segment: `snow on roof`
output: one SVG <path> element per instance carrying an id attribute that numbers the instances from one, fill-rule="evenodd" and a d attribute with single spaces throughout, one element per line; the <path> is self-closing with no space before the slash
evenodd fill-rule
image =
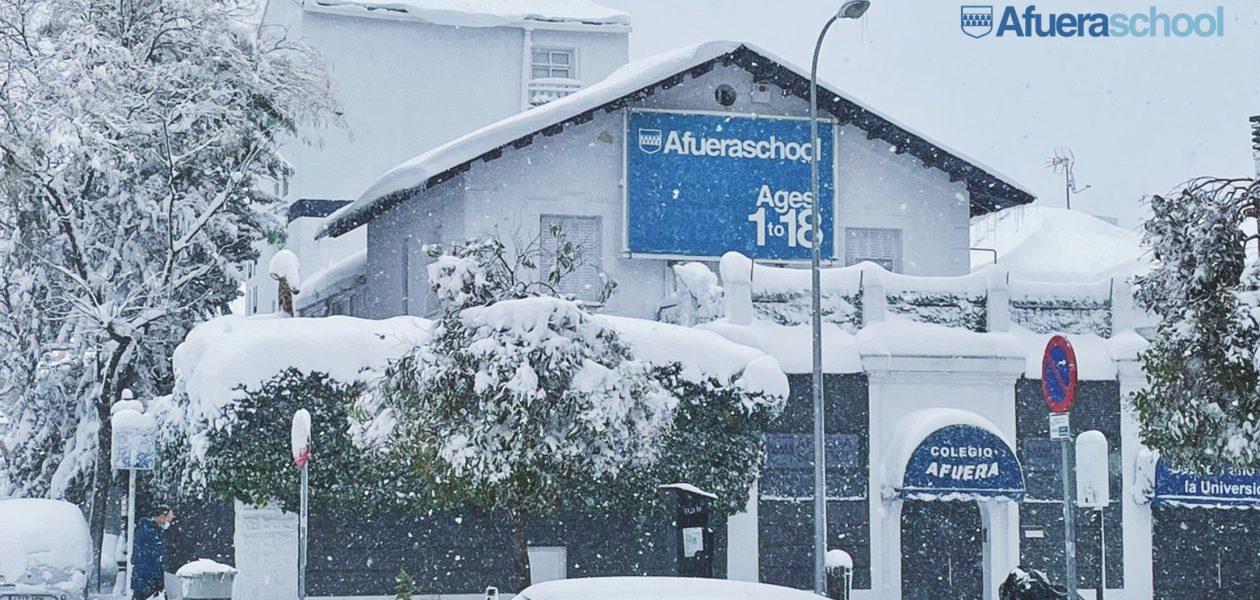
<path id="1" fill-rule="evenodd" d="M 898 420 L 891 430 L 893 434 L 887 444 L 881 468 L 885 485 L 900 486 L 905 479 L 905 472 L 912 454 L 929 435 L 942 428 L 951 425 L 967 425 L 976 427 L 992 433 L 1000 439 L 1015 453 L 1010 440 L 993 422 L 978 414 L 970 411 L 950 408 L 930 408 L 911 412 Z"/>
<path id="2" fill-rule="evenodd" d="M 86 583 L 87 572 L 91 564 L 91 539 L 86 521 L 81 510 L 73 504 L 60 500 L 21 498 L 0 500 L 0 568 L 0 579 L 7 583 L 51 587 L 65 591 L 81 593 Z"/>
<path id="3" fill-rule="evenodd" d="M 1024 354 L 1017 338 L 1009 333 L 1003 332 L 980 333 L 963 328 L 920 322 L 895 314 L 888 314 L 885 320 L 866 324 L 855 336 L 864 360 L 877 357 L 892 356 L 967 358 L 1023 358 Z"/>
<path id="4" fill-rule="evenodd" d="M 243 397 L 246 390 L 256 390 L 265 382 L 290 367 L 305 373 L 322 372 L 341 382 L 365 381 L 381 372 L 388 363 L 429 338 L 430 321 L 415 317 L 396 317 L 379 321 L 338 316 L 318 318 L 280 318 L 275 315 L 228 315 L 214 318 L 195 327 L 173 353 L 173 362 L 180 383 L 190 402 L 186 422 L 197 423 L 204 419 L 213 421 L 228 404 Z"/>
<path id="5" fill-rule="evenodd" d="M 808 373 L 812 371 L 812 329 L 808 323 L 799 325 L 780 325 L 766 320 L 755 320 L 749 325 L 734 325 L 726 318 L 698 325 L 696 329 L 712 331 L 733 342 L 761 350 L 776 360 L 784 372 L 790 374 Z M 829 373 L 858 373 L 863 371 L 862 359 L 855 336 L 833 323 L 823 323 L 823 370 Z"/>
<path id="6" fill-rule="evenodd" d="M 1110 380 L 1117 376 L 1117 361 L 1137 359 L 1137 355 L 1148 346 L 1148 342 L 1132 330 L 1117 332 L 1112 338 L 1105 338 L 1093 333 L 1084 334 L 1080 333 L 1063 334 L 1070 342 L 1077 360 L 1077 372 L 1079 380 Z M 1048 333 L 1043 334 L 1034 332 L 1012 323 L 1011 331 L 1023 353 L 1025 360 L 1024 377 L 1040 381 L 1042 361 L 1047 343 L 1054 334 Z"/>
<path id="7" fill-rule="evenodd" d="M 310 305 L 340 291 L 354 284 L 350 279 L 366 273 L 367 249 L 364 248 L 334 262 L 327 267 L 319 270 L 311 274 L 302 285 L 300 294 L 295 297 L 295 305 L 300 309 Z"/>
<path id="8" fill-rule="evenodd" d="M 588 0 L 314 0 L 308 7 L 316 6 L 325 11 L 352 14 L 367 14 L 412 19 L 437 25 L 480 28 L 521 26 L 527 24 L 561 23 L 606 26 L 630 26 L 630 18 L 627 13 L 609 8 Z"/>
<path id="9" fill-rule="evenodd" d="M 865 370 L 881 357 L 978 358 L 1015 359 L 1024 361 L 1023 373 L 1026 378 L 1040 380 L 1043 351 L 1052 334 L 1035 333 L 1013 323 L 1009 332 L 978 333 L 967 329 L 915 321 L 890 313 L 884 321 L 869 323 L 853 334 L 832 323 L 825 323 L 823 330 L 823 369 L 829 373 L 857 373 Z M 812 330 L 809 323 L 789 326 L 758 319 L 747 325 L 734 325 L 726 318 L 696 326 L 700 329 L 712 331 L 734 342 L 761 350 L 778 361 L 784 373 L 799 374 L 812 372 Z M 1083 380 L 1110 380 L 1117 375 L 1117 361 L 1133 360 L 1149 343 L 1132 330 L 1124 330 L 1107 339 L 1096 334 L 1067 334 L 1077 356 L 1079 378 Z"/>
<path id="10" fill-rule="evenodd" d="M 777 361 L 760 350 L 734 342 L 714 332 L 641 319 L 608 315 L 600 315 L 606 319 L 631 348 L 636 357 L 653 364 L 679 363 L 682 367 L 681 375 L 689 381 L 697 382 L 709 376 L 725 383 L 737 377 L 737 383 L 750 391 L 759 391 L 774 396 L 787 397 L 789 390 L 788 381 Z"/>
<path id="11" fill-rule="evenodd" d="M 604 600 L 641 600 L 648 598 L 655 600 L 818 600 L 814 593 L 768 584 L 721 579 L 662 577 L 594 577 L 557 580 L 531 585 L 515 597 L 515 600 L 588 600 L 595 597 Z"/>
<path id="12" fill-rule="evenodd" d="M 1150 266 L 1148 254 L 1141 246 L 1141 233 L 1121 228 L 1086 213 L 1059 208 L 1036 206 L 1016 206 L 971 219 L 971 246 L 996 249 L 998 263 L 1009 270 L 1013 278 L 1054 282 L 1080 282 L 1116 277 L 1121 278 L 1145 272 Z M 973 252 L 973 266 L 977 267 L 993 263 L 992 253 Z"/>
<path id="13" fill-rule="evenodd" d="M 714 41 L 687 46 L 631 62 L 615 71 L 602 81 L 579 91 L 541 106 L 516 114 L 443 144 L 394 167 L 375 182 L 354 202 L 330 215 L 317 232 L 317 237 L 340 235 L 364 224 L 377 213 L 426 185 L 429 179 L 446 172 L 498 148 L 659 83 L 673 76 L 744 48 L 806 79 L 809 72 L 751 44 L 732 41 Z M 930 146 L 962 160 L 1026 196 L 1025 202 L 1032 200 L 1034 195 L 1013 180 L 918 133 L 913 133 Z M 820 98 L 824 92 L 843 99 L 872 116 L 907 132 L 912 130 L 846 95 L 825 82 L 820 82 Z"/>
<path id="14" fill-rule="evenodd" d="M 709 498 L 710 499 L 717 499 L 716 495 L 701 489 L 690 483 L 673 483 L 657 486 L 661 489 L 674 489 L 687 492 Z"/>

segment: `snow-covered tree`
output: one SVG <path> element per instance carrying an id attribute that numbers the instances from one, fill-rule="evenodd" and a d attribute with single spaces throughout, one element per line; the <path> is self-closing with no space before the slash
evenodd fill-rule
<path id="1" fill-rule="evenodd" d="M 649 512 L 659 484 L 691 480 L 720 494 L 719 515 L 742 509 L 764 453 L 761 434 L 767 421 L 777 415 L 785 397 L 743 387 L 742 382 L 685 376 L 677 363 L 654 365 L 636 357 L 609 321 L 571 300 L 554 297 L 552 285 L 566 274 L 561 268 L 530 282 L 531 246 L 512 259 L 500 242 L 484 239 L 438 252 L 428 277 L 444 309 L 429 342 L 393 366 L 378 392 L 367 396 L 360 408 L 373 417 L 360 438 L 411 464 L 425 475 L 435 499 L 457 506 L 470 502 L 510 522 L 516 590 L 530 584 L 525 526 L 528 519 L 552 518 L 569 509 L 607 515 Z M 566 256 L 552 264 L 577 265 L 576 248 L 556 244 Z"/>
<path id="2" fill-rule="evenodd" d="M 1242 466 L 1260 467 L 1260 390 L 1257 386 L 1260 361 L 1260 332 L 1257 328 L 1260 274 L 1253 256 L 1249 263 L 1245 246 L 1257 237 L 1248 237 L 1240 227 L 1260 202 L 1260 184 L 1244 180 L 1201 179 L 1192 181 L 1170 194 L 1151 198 L 1152 217 L 1146 222 L 1144 241 L 1156 260 L 1153 270 L 1137 279 L 1137 302 L 1159 318 L 1156 337 L 1140 358 L 1150 384 L 1131 398 L 1138 415 L 1143 442 L 1174 463 L 1184 467 L 1210 471 L 1227 463 Z"/>
<path id="3" fill-rule="evenodd" d="M 650 366 L 633 358 L 614 330 L 602 319 L 585 312 L 574 302 L 557 298 L 541 297 L 498 301 L 491 305 L 453 310 L 436 326 L 432 342 L 394 366 L 383 397 L 396 422 L 406 424 L 395 428 L 399 447 L 442 484 L 433 488 L 453 502 L 468 501 L 505 516 L 511 524 L 517 590 L 529 585 L 525 525 L 527 518 L 552 515 L 572 503 L 577 489 L 587 489 L 591 483 L 615 480 L 622 471 L 652 464 L 659 442 L 669 424 L 675 398 L 650 376 Z"/>
<path id="4" fill-rule="evenodd" d="M 91 489 L 92 527 L 99 556 L 109 475 L 109 407 L 128 386 L 144 397 L 170 386 L 169 355 L 194 322 L 221 311 L 238 295 L 240 263 L 256 258 L 250 245 L 276 224 L 270 201 L 253 187 L 260 177 L 279 177 L 285 168 L 277 146 L 336 120 L 336 108 L 322 61 L 309 48 L 253 21 L 257 7 L 252 0 L 131 0 L 123 3 L 86 0 L 0 0 L 0 228 L 0 396 L 14 398 L 7 447 L 22 448 L 7 465 L 12 494 L 80 497 Z"/>

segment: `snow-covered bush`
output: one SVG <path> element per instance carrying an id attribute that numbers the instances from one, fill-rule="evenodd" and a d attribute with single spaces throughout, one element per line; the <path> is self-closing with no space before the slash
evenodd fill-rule
<path id="1" fill-rule="evenodd" d="M 506 262 L 501 243 L 485 239 L 450 250 L 430 264 L 430 281 L 443 305 L 443 317 L 435 324 L 430 341 L 392 366 L 383 384 L 359 404 L 368 419 L 357 428 L 361 440 L 387 456 L 419 466 L 437 498 L 455 505 L 468 502 L 505 517 L 511 525 L 517 586 L 522 590 L 529 583 L 525 519 L 557 517 L 565 510 L 585 510 L 608 517 L 617 509 L 650 512 L 658 485 L 687 480 L 721 493 L 720 515 L 742 509 L 764 453 L 761 436 L 765 423 L 778 414 L 786 395 L 786 378 L 772 359 L 748 362 L 741 372 L 726 373 L 726 379 L 705 375 L 693 365 L 670 362 L 651 363 L 637 356 L 618 331 L 620 320 L 593 315 L 579 303 L 551 295 L 552 286 L 527 283 L 528 261 Z M 556 257 L 555 264 L 573 264 L 572 257 Z M 677 328 L 698 337 L 709 333 Z"/>
<path id="2" fill-rule="evenodd" d="M 164 497 L 235 499 L 255 504 L 277 501 L 288 509 L 297 505 L 297 470 L 293 468 L 289 450 L 291 417 L 297 409 L 306 409 L 313 418 L 311 497 L 314 506 L 358 511 L 413 506 L 425 490 L 406 469 L 383 462 L 383 457 L 368 456 L 350 442 L 354 404 L 364 389 L 382 375 L 390 361 L 401 356 L 428 338 L 429 321 L 412 317 L 371 320 L 340 316 L 320 318 L 230 315 L 218 317 L 195 327 L 175 352 L 173 362 L 177 377 L 174 394 L 149 403 L 161 426 L 161 468 L 154 473 Z"/>
<path id="3" fill-rule="evenodd" d="M 812 299 L 808 288 L 801 290 L 782 290 L 762 291 L 754 290 L 752 297 L 754 315 L 757 319 L 769 321 L 781 325 L 791 326 L 811 323 Z M 837 324 L 850 333 L 856 332 L 862 325 L 862 300 L 861 293 L 845 293 L 839 290 L 823 289 L 820 295 L 822 322 Z"/>
<path id="4" fill-rule="evenodd" d="M 658 320 L 675 324 L 691 326 L 716 320 L 725 315 L 724 290 L 719 284 L 717 274 L 704 264 L 699 262 L 689 262 L 672 266 L 677 290 L 669 302 L 658 310 Z"/>
<path id="5" fill-rule="evenodd" d="M 764 453 L 764 432 L 770 421 L 781 412 L 786 396 L 749 388 L 736 381 L 721 381 L 712 377 L 694 381 L 682 375 L 680 365 L 675 363 L 653 368 L 653 375 L 679 400 L 672 416 L 672 424 L 661 443 L 658 460 L 644 468 L 638 469 L 620 484 L 602 494 L 615 493 L 621 497 L 608 500 L 610 504 L 621 503 L 622 510 L 641 511 L 652 508 L 657 485 L 686 481 L 717 496 L 710 506 L 711 512 L 718 519 L 745 510 L 749 490 L 759 476 Z M 593 493 L 592 498 L 600 498 L 601 494 Z"/>
<path id="6" fill-rule="evenodd" d="M 562 297 L 557 289 L 562 279 L 583 266 L 587 262 L 586 249 L 569 241 L 560 227 L 553 227 L 522 247 L 513 256 L 502 241 L 490 236 L 448 246 L 434 244 L 425 246 L 425 250 L 434 260 L 428 267 L 429 281 L 439 300 L 447 310 L 488 304 L 501 300 L 542 296 Z M 555 250 L 549 253 L 550 265 L 546 273 L 536 273 L 544 252 L 542 241 L 544 236 L 550 237 Z M 604 275 L 597 303 L 607 300 L 616 289 L 617 283 Z"/>
<path id="7" fill-rule="evenodd" d="M 897 293 L 888 293 L 887 298 L 888 313 L 902 315 L 917 322 L 936 324 L 979 332 L 985 331 L 987 315 L 987 302 L 984 296 L 953 292 L 929 292 L 904 291 Z"/>
<path id="8" fill-rule="evenodd" d="M 607 321 L 582 311 L 576 303 L 558 298 L 540 297 L 500 301 L 487 306 L 466 308 L 440 321 L 428 346 L 400 361 L 393 369 L 383 395 L 396 420 L 406 424 L 395 431 L 400 443 L 433 455 L 452 483 L 489 506 L 511 512 L 539 504 L 553 507 L 574 484 L 616 478 L 624 469 L 652 464 L 676 399 L 651 376 L 651 365 L 635 360 Z"/>
<path id="9" fill-rule="evenodd" d="M 311 504 L 321 510 L 358 512 L 413 507 L 424 503 L 425 488 L 411 470 L 377 456 L 370 456 L 353 443 L 349 431 L 351 420 L 349 412 L 363 388 L 362 384 L 339 382 L 320 372 L 308 374 L 288 368 L 231 406 L 232 418 L 219 420 L 206 432 L 204 456 L 198 460 L 189 450 L 184 437 L 173 438 L 164 453 L 162 490 L 169 496 L 239 500 L 256 506 L 276 502 L 285 510 L 296 512 L 299 504 L 299 470 L 293 467 L 290 455 L 290 420 L 296 409 L 308 410 L 313 423 L 310 451 Z"/>
<path id="10" fill-rule="evenodd" d="M 1148 274 L 1137 277 L 1137 303 L 1160 318 L 1155 339 L 1139 357 L 1150 383 L 1131 398 L 1138 415 L 1143 443 L 1180 467 L 1211 471 L 1226 463 L 1250 467 L 1260 466 L 1260 392 L 1257 367 L 1260 333 L 1256 326 L 1260 305 L 1257 292 L 1260 275 L 1254 263 L 1247 265 L 1244 246 L 1249 240 L 1241 229 L 1242 211 L 1260 202 L 1260 186 L 1249 182 L 1203 179 L 1190 182 L 1169 196 L 1154 196 L 1151 200 L 1152 217 L 1146 222 L 1144 242 L 1157 262 Z"/>

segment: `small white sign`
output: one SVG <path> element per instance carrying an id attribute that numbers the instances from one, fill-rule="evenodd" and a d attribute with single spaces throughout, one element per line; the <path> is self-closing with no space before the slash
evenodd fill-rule
<path id="1" fill-rule="evenodd" d="M 1109 504 L 1109 445 L 1103 433 L 1099 431 L 1086 431 L 1078 436 L 1075 443 L 1077 506 L 1084 508 L 1106 508 Z"/>
<path id="2" fill-rule="evenodd" d="M 684 556 L 687 558 L 692 558 L 698 553 L 704 550 L 703 528 L 697 527 L 691 528 L 684 528 L 682 532 L 683 536 Z"/>
<path id="3" fill-rule="evenodd" d="M 1070 439 L 1071 435 L 1070 428 L 1069 413 L 1055 413 L 1049 415 L 1049 427 L 1050 439 L 1055 440 Z"/>
<path id="4" fill-rule="evenodd" d="M 1045 536 L 1044 530 L 1036 529 L 1029 529 L 1024 531 L 1025 538 L 1032 539 L 1043 539 Z"/>

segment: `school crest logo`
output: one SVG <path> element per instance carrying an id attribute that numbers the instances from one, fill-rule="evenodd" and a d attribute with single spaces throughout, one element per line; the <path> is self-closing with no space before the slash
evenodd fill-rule
<path id="1" fill-rule="evenodd" d="M 991 33 L 993 24 L 993 6 L 963 5 L 961 9 L 961 29 L 967 35 L 974 38 L 981 38 Z"/>
<path id="2" fill-rule="evenodd" d="M 661 129 L 648 129 L 640 128 L 638 131 L 638 144 L 641 151 L 648 154 L 655 154 L 661 150 L 663 143 L 663 135 Z"/>

